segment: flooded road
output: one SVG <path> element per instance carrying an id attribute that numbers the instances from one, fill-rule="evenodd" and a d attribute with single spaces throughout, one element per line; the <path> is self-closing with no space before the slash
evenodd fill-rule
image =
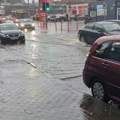
<path id="1" fill-rule="evenodd" d="M 82 79 L 82 72 L 87 54 L 89 50 L 89 47 L 78 41 L 76 32 L 67 33 L 67 32 L 59 33 L 61 32 L 52 32 L 40 30 L 39 31 L 38 24 L 36 24 L 36 31 L 29 32 L 25 33 L 26 35 L 26 44 L 24 45 L 4 46 L 0 46 L 0 53 L 1 57 L 0 62 L 0 76 L 1 74 L 0 81 L 0 119 L 3 120 L 48 120 L 120 120 L 120 111 L 115 104 L 107 104 L 93 98 L 89 89 L 83 84 Z"/>

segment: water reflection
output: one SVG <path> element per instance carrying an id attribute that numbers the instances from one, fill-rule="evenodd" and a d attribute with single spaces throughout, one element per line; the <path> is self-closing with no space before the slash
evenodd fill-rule
<path id="1" fill-rule="evenodd" d="M 80 105 L 80 109 L 81 107 L 85 118 L 87 118 L 87 120 L 119 120 L 120 118 L 120 111 L 116 106 L 111 104 L 107 104 L 101 101 L 97 100 L 92 97 L 88 95 L 84 95 Z"/>

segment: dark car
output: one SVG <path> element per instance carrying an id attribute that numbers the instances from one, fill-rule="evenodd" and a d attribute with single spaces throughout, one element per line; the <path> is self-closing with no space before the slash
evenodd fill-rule
<path id="1" fill-rule="evenodd" d="M 93 44 L 94 41 L 98 38 L 102 36 L 115 35 L 116 35 L 120 34 L 120 25 L 118 23 L 110 21 L 102 21 L 100 22 L 95 22 L 87 24 L 84 28 L 79 30 L 78 35 L 80 41 L 83 41 L 88 44 Z"/>
<path id="2" fill-rule="evenodd" d="M 35 30 L 35 25 L 33 20 L 28 18 L 23 18 L 25 19 L 19 19 L 19 26 L 18 27 L 22 30 L 26 30 L 24 29 L 31 30 Z"/>
<path id="3" fill-rule="evenodd" d="M 100 38 L 95 42 L 91 48 L 85 64 L 83 72 L 83 80 L 87 87 L 91 88 L 93 96 L 96 98 L 106 101 L 112 100 L 117 103 L 120 103 L 120 35 L 114 35 L 112 36 L 105 36 Z"/>
<path id="4" fill-rule="evenodd" d="M 110 22 L 114 22 L 120 25 L 120 20 L 109 20 Z"/>
<path id="5" fill-rule="evenodd" d="M 25 42 L 25 36 L 23 32 L 19 30 L 17 26 L 13 23 L 2 23 L 4 24 L 0 24 L 0 43 L 5 45 L 8 44 L 13 44 L 17 43 L 24 44 Z"/>

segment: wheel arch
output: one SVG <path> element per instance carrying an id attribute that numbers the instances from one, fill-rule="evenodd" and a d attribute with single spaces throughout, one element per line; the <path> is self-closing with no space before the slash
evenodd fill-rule
<path id="1" fill-rule="evenodd" d="M 96 76 L 94 76 L 90 79 L 89 86 L 91 88 L 94 82 L 97 81 L 98 81 L 105 85 L 105 84 L 101 79 Z"/>
<path id="2" fill-rule="evenodd" d="M 110 98 L 108 90 L 106 86 L 106 82 L 102 80 L 102 79 L 95 76 L 93 76 L 90 81 L 89 84 L 89 88 L 92 88 L 92 86 L 96 80 L 97 81 L 100 82 L 103 86 L 105 91 L 106 97 L 104 101 L 107 102 L 108 102 Z"/>

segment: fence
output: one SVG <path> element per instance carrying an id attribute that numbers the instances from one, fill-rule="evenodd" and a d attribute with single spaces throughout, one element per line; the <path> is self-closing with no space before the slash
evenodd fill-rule
<path id="1" fill-rule="evenodd" d="M 52 32 L 76 32 L 81 28 L 84 26 L 84 22 L 82 21 L 69 21 L 65 22 L 61 21 L 63 22 L 50 22 L 46 23 L 42 22 L 39 22 L 39 26 L 40 30 L 46 30 Z"/>

